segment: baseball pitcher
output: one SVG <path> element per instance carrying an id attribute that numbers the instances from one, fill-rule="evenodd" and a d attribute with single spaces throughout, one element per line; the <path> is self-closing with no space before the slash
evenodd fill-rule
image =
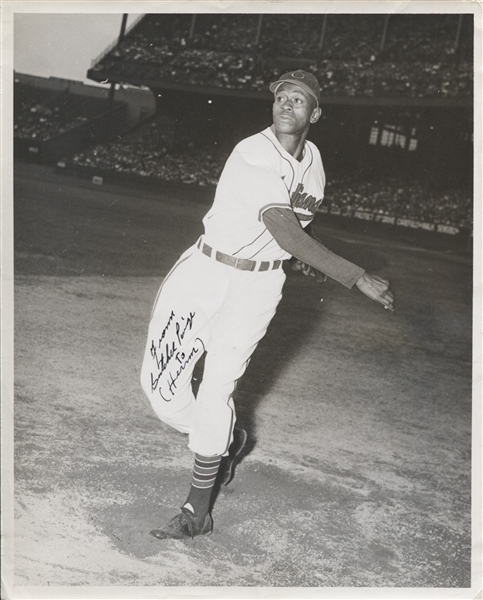
<path id="1" fill-rule="evenodd" d="M 269 86 L 274 96 L 272 126 L 240 142 L 227 160 L 216 190 L 213 205 L 203 220 L 204 233 L 196 243 L 184 252 L 163 281 L 153 306 L 141 374 L 141 384 L 156 414 L 163 422 L 188 435 L 188 446 L 194 454 L 194 465 L 189 493 L 178 515 L 150 533 L 158 539 L 181 539 L 211 534 L 213 527 L 209 504 L 218 475 L 226 485 L 233 476 L 233 463 L 246 442 L 247 432 L 235 427 L 236 417 L 233 395 L 237 382 L 242 376 L 257 345 L 264 335 L 281 299 L 285 275 L 281 264 L 292 257 L 298 260 L 295 266 L 308 274 L 323 274 L 350 288 L 356 287 L 367 296 L 392 311 L 394 298 L 388 282 L 335 254 L 305 231 L 324 198 L 325 174 L 319 150 L 307 138 L 308 130 L 321 116 L 319 83 L 311 73 L 299 70 L 285 74 Z M 194 365 L 206 352 L 203 379 L 195 398 L 191 384 Z"/>

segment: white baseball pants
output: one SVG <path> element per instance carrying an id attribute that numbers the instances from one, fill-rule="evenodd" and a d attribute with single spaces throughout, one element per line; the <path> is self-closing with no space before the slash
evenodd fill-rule
<path id="1" fill-rule="evenodd" d="M 258 343 L 264 335 L 281 299 L 285 275 L 283 269 L 264 271 L 243 271 L 221 263 L 206 256 L 194 246 L 184 253 L 164 280 L 160 288 L 152 311 L 141 374 L 141 384 L 156 414 L 161 420 L 179 431 L 189 434 L 189 449 L 204 456 L 226 455 L 231 442 L 236 415 L 232 396 L 238 379 L 242 376 Z M 202 382 L 195 399 L 191 384 L 194 366 L 206 350 L 206 356 Z"/>

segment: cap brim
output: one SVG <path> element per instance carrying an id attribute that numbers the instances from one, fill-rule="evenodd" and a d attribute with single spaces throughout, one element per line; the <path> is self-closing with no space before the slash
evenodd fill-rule
<path id="1" fill-rule="evenodd" d="M 278 88 L 281 84 L 286 83 L 294 85 L 301 88 L 315 98 L 318 103 L 319 99 L 309 87 L 305 83 L 296 81 L 284 80 L 279 80 L 272 83 L 269 87 L 270 92 L 275 93 Z"/>

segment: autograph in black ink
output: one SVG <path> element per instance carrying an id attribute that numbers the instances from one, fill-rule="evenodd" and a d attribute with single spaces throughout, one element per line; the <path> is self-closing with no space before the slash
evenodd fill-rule
<path id="1" fill-rule="evenodd" d="M 176 370 L 174 376 L 170 370 L 168 386 L 171 394 L 176 387 L 176 382 L 182 372 L 193 358 L 200 350 L 194 347 L 188 355 L 179 351 L 187 332 L 192 329 L 193 324 L 196 313 L 191 311 L 187 317 L 180 316 L 180 320 L 176 320 L 174 326 L 176 339 L 168 340 L 164 340 L 170 332 L 171 326 L 176 316 L 172 310 L 166 324 L 156 344 L 154 339 L 151 345 L 150 352 L 152 357 L 156 364 L 157 378 L 151 372 L 151 390 L 154 391 L 158 388 L 160 380 L 174 357 L 182 366 Z M 200 342 L 204 349 L 202 339 L 196 338 L 195 343 Z M 163 396 L 160 389 L 159 390 L 161 396 Z M 170 401 L 163 397 L 167 402 Z"/>
<path id="2" fill-rule="evenodd" d="M 183 328 L 181 327 L 180 323 L 176 322 L 176 333 L 180 346 L 186 334 L 187 329 L 191 330 L 195 314 L 194 312 L 190 312 L 188 317 L 186 318 L 186 322 Z M 181 316 L 181 320 L 185 321 L 185 318 Z"/>
<path id="3" fill-rule="evenodd" d="M 176 357 L 180 365 L 176 370 L 174 374 L 170 369 L 169 373 L 167 385 L 170 393 L 173 397 L 174 392 L 177 388 L 177 381 L 185 369 L 193 359 L 197 355 L 201 352 L 201 354 L 206 350 L 203 342 L 198 336 L 194 341 L 195 344 L 189 353 L 179 352 Z M 162 391 L 161 386 L 159 388 L 159 393 L 165 402 L 170 402 L 172 398 L 166 398 Z"/>

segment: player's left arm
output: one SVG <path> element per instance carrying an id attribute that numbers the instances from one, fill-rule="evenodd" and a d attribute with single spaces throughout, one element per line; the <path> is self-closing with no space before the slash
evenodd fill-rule
<path id="1" fill-rule="evenodd" d="M 263 220 L 267 228 L 281 248 L 304 263 L 326 274 L 340 283 L 349 288 L 357 285 L 358 289 L 369 298 L 382 304 L 386 308 L 393 311 L 394 297 L 388 281 L 378 276 L 368 274 L 360 267 L 327 249 L 323 244 L 306 233 L 301 226 L 296 216 L 290 208 L 277 208 L 268 208 L 263 214 Z"/>

